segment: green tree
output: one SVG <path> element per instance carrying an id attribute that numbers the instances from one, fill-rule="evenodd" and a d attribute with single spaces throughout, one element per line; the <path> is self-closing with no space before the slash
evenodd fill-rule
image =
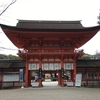
<path id="1" fill-rule="evenodd" d="M 79 59 L 91 59 L 91 55 L 89 54 L 85 54 Z"/>
<path id="2" fill-rule="evenodd" d="M 100 59 L 100 53 L 97 49 L 94 55 L 86 54 L 85 54 L 79 59 Z"/>
<path id="3" fill-rule="evenodd" d="M 11 54 L 7 56 L 10 58 L 8 59 L 15 60 L 19 60 L 22 59 L 18 56 L 15 56 Z"/>
<path id="4" fill-rule="evenodd" d="M 8 56 L 3 54 L 0 54 L 0 59 L 8 59 Z"/>
<path id="5" fill-rule="evenodd" d="M 12 54 L 8 55 L 0 54 L 0 59 L 4 59 L 15 60 L 20 60 L 23 59 L 18 56 L 12 55 L 10 55 Z"/>
<path id="6" fill-rule="evenodd" d="M 94 59 L 100 59 L 100 53 L 97 49 L 95 53 L 93 56 Z"/>

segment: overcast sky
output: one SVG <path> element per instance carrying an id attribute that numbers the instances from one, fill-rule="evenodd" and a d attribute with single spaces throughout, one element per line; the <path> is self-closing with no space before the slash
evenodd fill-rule
<path id="1" fill-rule="evenodd" d="M 100 4 L 100 0 L 17 0 L 16 3 L 11 5 L 0 17 L 0 23 L 8 25 L 16 25 L 17 21 L 16 19 L 34 20 L 58 20 L 62 21 L 75 20 L 81 20 L 83 26 L 86 27 L 96 26 L 97 24 L 97 17 L 99 14 Z M 99 47 L 100 39 L 100 32 L 98 32 L 92 39 L 83 46 L 81 48 L 82 50 L 83 48 L 85 53 L 94 54 L 97 50 L 100 51 L 100 45 Z M 0 53 L 9 54 L 15 54 L 17 53 L 17 49 L 10 41 L 1 30 L 0 33 L 0 46 L 2 47 L 14 49 L 15 50 L 9 50 L 3 49 L 1 50 L 0 48 Z M 0 0 L 0 11 L 3 11 L 1 10 L 5 8 L 2 6 L 1 5 L 8 3 L 6 2 L 11 2 L 14 0 Z"/>

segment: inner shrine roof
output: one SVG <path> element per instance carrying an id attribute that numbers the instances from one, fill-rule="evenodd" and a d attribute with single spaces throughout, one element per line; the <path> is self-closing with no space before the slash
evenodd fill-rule
<path id="1" fill-rule="evenodd" d="M 79 68 L 96 68 L 96 67 L 100 68 L 100 59 L 77 59 L 76 62 L 76 67 Z M 25 68 L 25 61 L 23 60 L 0 60 L 0 70 L 2 68 L 6 68 L 4 69 L 9 68 Z"/>
<path id="2" fill-rule="evenodd" d="M 80 59 L 76 60 L 76 63 L 78 68 L 83 68 L 81 67 L 85 68 L 83 67 L 87 68 L 85 67 L 89 68 L 88 67 L 90 68 L 95 67 L 93 68 L 98 67 L 100 67 L 100 59 Z"/>
<path id="3" fill-rule="evenodd" d="M 23 60 L 0 60 L 0 68 L 6 68 L 4 69 L 9 68 L 24 68 L 25 66 L 25 61 Z"/>

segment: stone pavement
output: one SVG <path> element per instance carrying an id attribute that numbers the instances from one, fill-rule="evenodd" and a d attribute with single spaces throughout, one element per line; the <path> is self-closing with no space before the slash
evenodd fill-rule
<path id="1" fill-rule="evenodd" d="M 6 89 L 0 90 L 0 100 L 100 100 L 100 88 L 89 88 L 79 87 L 81 88 L 77 87 L 66 87 L 68 86 L 64 87 L 58 86 L 56 84 L 56 87 L 53 83 L 51 86 L 45 85 L 46 84 L 45 82 L 44 87 L 38 88 L 32 88 L 32 87 L 20 89 Z M 55 82 L 54 82 L 55 84 L 57 83 Z M 51 84 L 50 82 L 49 84 Z"/>

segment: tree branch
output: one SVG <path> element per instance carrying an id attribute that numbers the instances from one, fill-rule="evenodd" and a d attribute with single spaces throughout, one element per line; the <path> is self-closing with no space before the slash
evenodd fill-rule
<path id="1" fill-rule="evenodd" d="M 17 1 L 18 0 L 12 0 L 12 2 L 1 12 L 0 17 L 9 7 Z"/>

